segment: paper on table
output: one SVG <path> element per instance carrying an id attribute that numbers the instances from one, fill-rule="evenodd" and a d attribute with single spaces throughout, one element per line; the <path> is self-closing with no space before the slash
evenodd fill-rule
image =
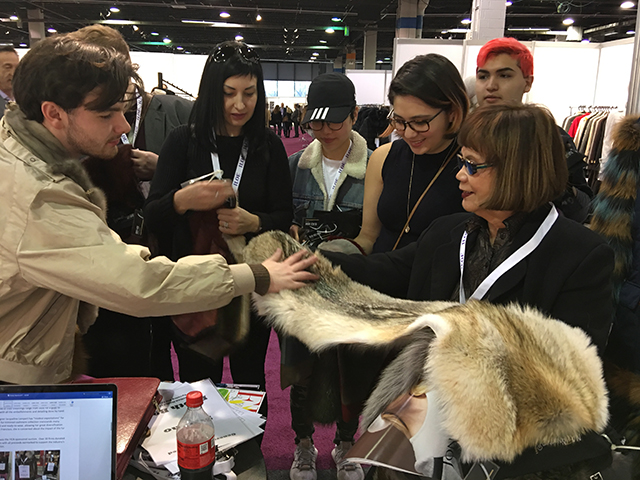
<path id="1" fill-rule="evenodd" d="M 150 423 L 150 436 L 144 440 L 143 445 L 157 465 L 165 465 L 171 462 L 176 462 L 177 455 L 176 436 L 176 427 L 186 410 L 186 394 L 194 390 L 202 391 L 204 401 L 203 410 L 212 417 L 216 431 L 216 445 L 219 451 L 225 451 L 261 433 L 262 429 L 256 428 L 254 423 L 250 423 L 251 428 L 220 395 L 212 382 L 207 379 L 192 384 L 170 383 L 162 382 L 158 390 L 163 397 L 160 407 L 160 413 L 155 415 Z"/>

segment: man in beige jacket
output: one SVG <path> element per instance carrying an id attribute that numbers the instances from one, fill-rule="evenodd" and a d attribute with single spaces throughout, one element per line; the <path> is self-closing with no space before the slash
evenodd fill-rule
<path id="1" fill-rule="evenodd" d="M 95 319 L 98 306 L 136 316 L 161 316 L 209 310 L 224 306 L 236 296 L 254 291 L 259 294 L 300 287 L 316 277 L 305 270 L 315 261 L 314 257 L 292 256 L 280 263 L 280 252 L 258 265 L 228 265 L 220 255 L 191 256 L 174 263 L 163 257 L 151 259 L 147 248 L 124 243 L 105 223 L 105 196 L 92 185 L 79 159 L 86 155 L 108 159 L 115 155 L 121 135 L 131 128 L 124 118 L 125 96 L 130 80 L 140 81 L 130 61 L 112 50 L 80 43 L 65 36 L 42 40 L 25 55 L 14 76 L 16 104 L 10 104 L 0 127 L 0 382 L 21 383 L 51 383 L 63 381 L 71 376 L 75 329 L 85 332 Z M 234 192 L 228 182 L 212 181 L 190 184 L 191 194 L 208 199 L 211 209 L 220 206 Z"/>

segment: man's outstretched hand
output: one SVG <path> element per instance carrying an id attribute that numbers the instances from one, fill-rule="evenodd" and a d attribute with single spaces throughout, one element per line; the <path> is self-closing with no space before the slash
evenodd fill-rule
<path id="1" fill-rule="evenodd" d="M 270 280 L 270 285 L 268 293 L 276 293 L 282 290 L 289 289 L 298 289 L 308 284 L 306 282 L 317 280 L 320 277 L 305 270 L 317 261 L 317 257 L 304 250 L 302 250 L 281 261 L 282 255 L 282 251 L 279 247 L 274 254 L 261 264 L 269 270 Z"/>

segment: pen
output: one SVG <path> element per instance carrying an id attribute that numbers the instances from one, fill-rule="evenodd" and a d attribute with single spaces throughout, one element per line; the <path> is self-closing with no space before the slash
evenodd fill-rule
<path id="1" fill-rule="evenodd" d="M 217 387 L 228 388 L 242 389 L 242 388 L 259 390 L 260 386 L 261 385 L 255 384 L 246 384 L 224 383 L 217 383 L 216 385 Z"/>

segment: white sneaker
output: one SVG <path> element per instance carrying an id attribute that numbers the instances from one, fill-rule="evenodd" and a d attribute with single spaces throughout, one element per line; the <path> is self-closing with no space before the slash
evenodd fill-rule
<path id="1" fill-rule="evenodd" d="M 337 480 L 364 480 L 364 472 L 360 464 L 344 461 L 342 460 L 353 445 L 353 442 L 347 442 L 343 441 L 333 449 L 331 453 L 333 459 L 337 467 Z"/>
<path id="2" fill-rule="evenodd" d="M 294 453 L 294 460 L 290 472 L 290 480 L 317 480 L 316 461 L 318 453 L 310 438 L 304 438 L 299 441 Z"/>

